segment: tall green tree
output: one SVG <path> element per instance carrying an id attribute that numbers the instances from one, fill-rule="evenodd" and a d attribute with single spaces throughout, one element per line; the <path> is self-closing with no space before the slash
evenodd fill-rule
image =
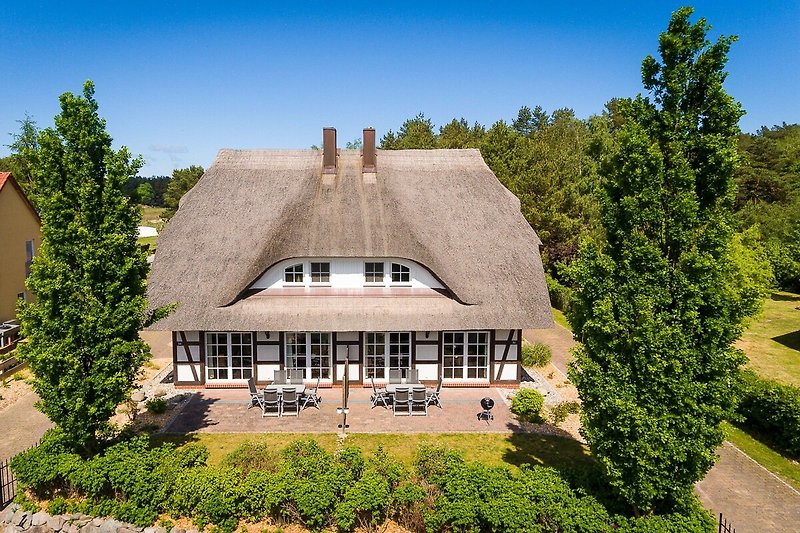
<path id="1" fill-rule="evenodd" d="M 382 137 L 380 145 L 381 149 L 433 149 L 437 147 L 437 140 L 433 129 L 433 125 L 431 119 L 425 117 L 424 113 L 420 113 L 415 117 L 405 121 L 396 135 L 391 129 Z"/>
<path id="2" fill-rule="evenodd" d="M 197 183 L 204 172 L 203 167 L 198 165 L 191 165 L 190 167 L 181 169 L 175 169 L 172 175 L 172 179 L 169 183 L 163 197 L 166 208 L 162 216 L 166 219 L 171 218 L 178 209 L 180 199 Z"/>
<path id="3" fill-rule="evenodd" d="M 0 170 L 12 172 L 17 182 L 23 190 L 30 201 L 36 206 L 36 194 L 33 188 L 32 170 L 35 165 L 35 158 L 38 147 L 38 129 L 36 123 L 31 116 L 26 113 L 25 118 L 16 122 L 20 125 L 19 133 L 11 134 L 13 142 L 7 146 L 11 149 L 11 154 L 4 158 L 0 159 Z"/>
<path id="4" fill-rule="evenodd" d="M 761 295 L 757 284 L 740 282 L 746 274 L 732 257 L 734 226 L 732 211 L 735 193 L 733 177 L 737 162 L 736 137 L 742 109 L 723 88 L 728 50 L 736 38 L 723 36 L 711 44 L 705 19 L 691 23 L 691 7 L 676 11 L 659 41 L 660 61 L 648 56 L 642 66 L 643 84 L 650 96 L 615 101 L 616 149 L 603 166 L 602 223 L 607 236 L 607 246 L 587 241 L 570 271 L 578 288 L 568 316 L 580 341 L 570 373 L 582 400 L 583 433 L 617 493 L 639 514 L 664 511 L 691 494 L 694 483 L 703 478 L 715 460 L 715 450 L 723 441 L 720 422 L 732 413 L 736 376 L 746 357 L 732 345 L 742 332 L 742 320 L 758 311 Z"/>
<path id="5" fill-rule="evenodd" d="M 67 92 L 60 97 L 61 113 L 55 117 L 55 126 L 39 132 L 37 153 L 22 152 L 27 156 L 34 156 L 38 164 L 31 170 L 42 222 L 42 246 L 33 263 L 27 285 L 37 297 L 35 303 L 22 303 L 19 310 L 23 334 L 29 339 L 19 347 L 19 358 L 29 363 L 34 375 L 33 388 L 41 398 L 37 406 L 66 434 L 77 449 L 88 452 L 94 449 L 111 416 L 132 388 L 137 373 L 148 355 L 148 346 L 139 339 L 138 333 L 146 321 L 145 281 L 148 271 L 147 259 L 136 243 L 139 209 L 123 193 L 126 182 L 136 174 L 142 163 L 140 159 L 132 159 L 126 147 L 116 151 L 111 148 L 112 139 L 106 131 L 106 121 L 99 116 L 92 81 L 86 81 L 82 97 Z"/>

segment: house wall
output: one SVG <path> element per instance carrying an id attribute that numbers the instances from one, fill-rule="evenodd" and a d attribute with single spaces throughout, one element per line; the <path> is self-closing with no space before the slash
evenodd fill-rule
<path id="1" fill-rule="evenodd" d="M 0 322 L 14 319 L 16 314 L 16 306 L 18 295 L 24 292 L 26 300 L 31 300 L 33 296 L 25 287 L 26 271 L 26 241 L 34 240 L 34 254 L 38 252 L 41 244 L 41 234 L 39 220 L 17 186 L 9 180 L 0 190 Z"/>
<path id="2" fill-rule="evenodd" d="M 305 286 L 312 286 L 311 279 L 310 263 L 320 261 L 330 263 L 331 269 L 330 283 L 323 286 L 334 288 L 358 288 L 380 286 L 375 284 L 365 285 L 364 265 L 365 261 L 375 262 L 384 261 L 384 285 L 389 286 L 392 261 L 410 267 L 410 283 L 391 286 L 402 286 L 416 288 L 445 288 L 424 266 L 409 260 L 396 258 L 297 258 L 282 261 L 270 268 L 257 280 L 251 285 L 250 289 L 262 289 L 292 287 L 297 287 L 299 284 L 284 284 L 284 271 L 286 267 L 302 262 L 304 266 L 304 272 Z"/>
<path id="3" fill-rule="evenodd" d="M 521 330 L 489 330 L 489 378 L 478 380 L 445 380 L 443 384 L 491 384 L 495 383 L 518 384 L 521 376 L 521 367 L 519 363 Z M 184 332 L 173 332 L 173 357 L 176 385 L 202 386 L 206 384 L 205 369 L 205 332 L 188 331 Z M 364 332 L 334 332 L 332 336 L 332 379 L 325 380 L 330 384 L 342 383 L 345 363 L 349 356 L 349 376 L 351 383 L 368 383 L 364 375 Z M 274 380 L 274 371 L 284 369 L 284 334 L 280 332 L 263 332 L 252 332 L 253 350 L 253 374 L 258 384 L 265 384 Z M 434 331 L 426 332 L 418 331 L 411 334 L 411 368 L 417 368 L 420 380 L 434 384 L 442 373 L 442 332 Z M 244 380 L 225 382 L 215 381 L 216 385 L 244 386 Z"/>

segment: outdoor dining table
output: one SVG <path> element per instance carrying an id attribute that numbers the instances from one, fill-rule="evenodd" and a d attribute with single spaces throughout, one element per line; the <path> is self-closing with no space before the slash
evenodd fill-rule
<path id="1" fill-rule="evenodd" d="M 264 389 L 277 389 L 278 395 L 281 396 L 283 395 L 283 390 L 293 388 L 297 391 L 299 397 L 305 393 L 305 384 L 273 384 L 268 386 Z"/>
<path id="2" fill-rule="evenodd" d="M 420 389 L 425 390 L 425 385 L 421 383 L 412 384 L 406 383 L 395 383 L 386 385 L 386 390 L 389 395 L 395 395 L 397 388 L 407 388 L 410 392 L 416 389 Z"/>

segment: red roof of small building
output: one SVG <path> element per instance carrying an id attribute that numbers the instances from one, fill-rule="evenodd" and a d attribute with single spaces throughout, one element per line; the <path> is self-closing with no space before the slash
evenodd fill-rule
<path id="1" fill-rule="evenodd" d="M 2 189 L 5 184 L 8 180 L 11 174 L 10 172 L 0 172 L 0 189 Z"/>
<path id="2" fill-rule="evenodd" d="M 10 182 L 15 189 L 16 189 L 23 200 L 27 205 L 37 219 L 37 220 L 41 221 L 38 213 L 35 208 L 11 174 L 11 172 L 0 172 L 0 190 L 1 192 L 6 183 Z"/>

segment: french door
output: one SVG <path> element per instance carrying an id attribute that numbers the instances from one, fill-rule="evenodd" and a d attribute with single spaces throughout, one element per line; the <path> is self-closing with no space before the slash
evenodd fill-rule
<path id="1" fill-rule="evenodd" d="M 299 369 L 303 371 L 304 379 L 310 380 L 319 378 L 324 379 L 331 379 L 332 357 L 332 334 L 325 332 L 286 332 L 285 337 L 285 369 Z"/>
<path id="2" fill-rule="evenodd" d="M 400 369 L 404 377 L 411 366 L 411 332 L 366 332 L 365 337 L 365 379 L 373 378 L 380 379 L 388 379 L 390 369 Z"/>
<path id="3" fill-rule="evenodd" d="M 252 346 L 252 334 L 248 332 L 207 332 L 206 337 L 206 379 L 210 381 L 217 380 L 232 380 L 247 379 L 252 377 L 252 365 L 253 361 Z"/>
<path id="4" fill-rule="evenodd" d="M 443 361 L 442 370 L 444 379 L 488 379 L 489 350 L 489 332 L 444 332 L 443 337 Z"/>

